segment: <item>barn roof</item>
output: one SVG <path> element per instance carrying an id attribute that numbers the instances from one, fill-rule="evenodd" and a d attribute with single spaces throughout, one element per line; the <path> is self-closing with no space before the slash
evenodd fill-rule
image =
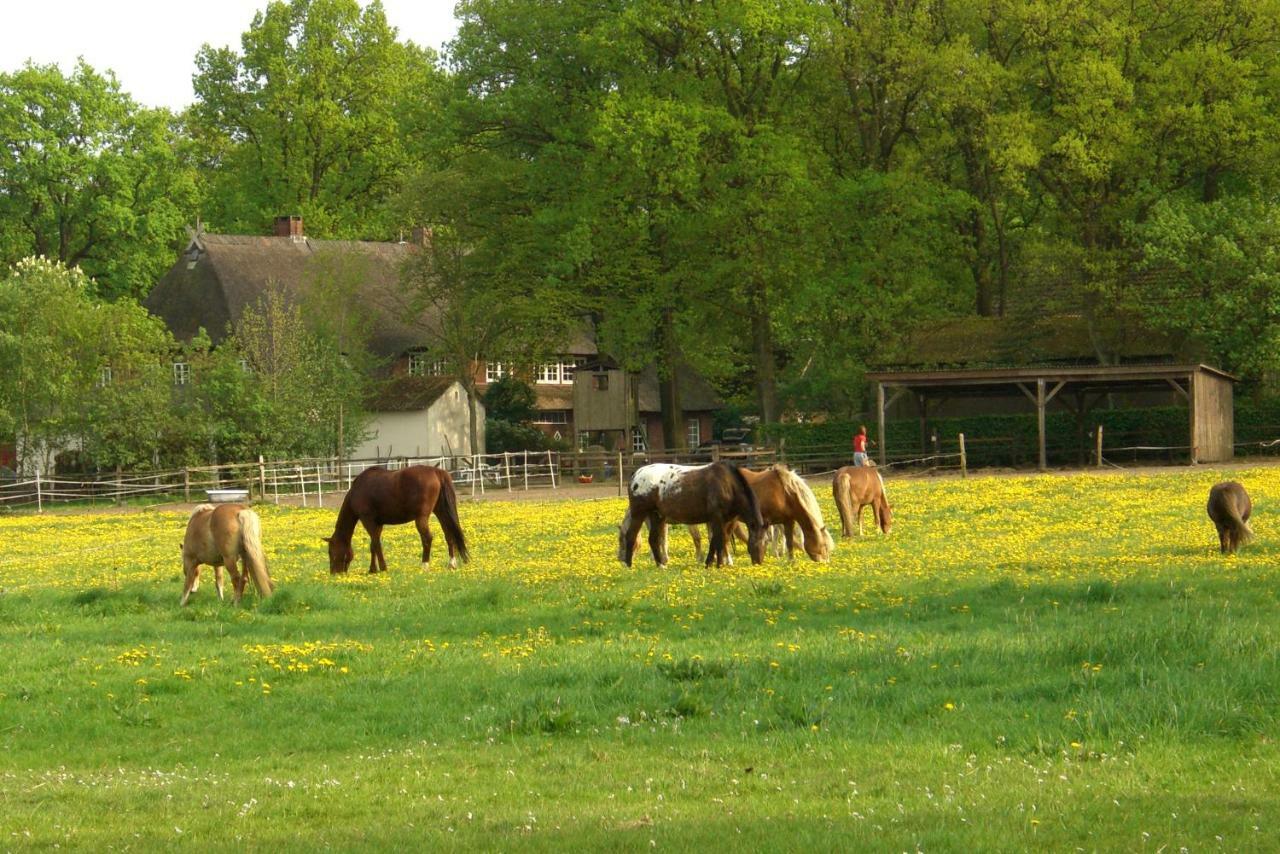
<path id="1" fill-rule="evenodd" d="M 879 369 L 974 368 L 1046 365 L 1076 365 L 1097 364 L 1099 344 L 1106 350 L 1110 360 L 1125 363 L 1167 362 L 1186 359 L 1183 348 L 1169 336 L 1146 329 L 1133 319 L 1109 318 L 1106 329 L 1091 334 L 1088 323 L 1082 315 L 1060 314 L 1034 317 L 968 317 L 948 319 L 922 325 L 911 333 L 900 350 L 883 358 L 875 367 Z"/>
<path id="2" fill-rule="evenodd" d="M 676 375 L 682 410 L 689 412 L 718 410 L 723 408 L 723 403 L 705 377 L 687 365 L 679 365 L 676 370 Z M 641 413 L 655 413 L 661 411 L 661 401 L 656 367 L 650 366 L 640 373 L 638 389 L 638 408 Z"/>

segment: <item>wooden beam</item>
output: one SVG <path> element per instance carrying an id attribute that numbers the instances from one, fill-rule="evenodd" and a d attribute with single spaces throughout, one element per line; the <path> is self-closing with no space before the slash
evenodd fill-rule
<path id="1" fill-rule="evenodd" d="M 1033 404 L 1038 403 L 1037 397 L 1025 384 L 1021 382 L 1014 383 Z M 1042 380 L 1038 382 L 1042 382 Z"/>
<path id="2" fill-rule="evenodd" d="M 886 410 L 892 407 L 895 402 L 910 390 L 906 387 L 900 387 L 895 387 L 892 393 L 886 401 L 884 406 Z"/>
<path id="3" fill-rule="evenodd" d="M 1045 393 L 1046 385 L 1044 379 L 1037 379 L 1036 403 L 1037 407 L 1039 459 L 1039 469 L 1043 471 L 1047 470 L 1045 415 L 1046 401 Z"/>
<path id="4" fill-rule="evenodd" d="M 1166 379 L 1167 383 L 1182 396 L 1184 400 L 1189 400 L 1190 378 L 1188 381 L 1188 387 L 1184 388 L 1179 384 L 1178 380 L 1172 379 Z"/>
<path id="5" fill-rule="evenodd" d="M 877 382 L 876 386 L 877 404 L 877 441 L 879 448 L 879 460 L 882 467 L 886 462 L 885 419 L 886 402 L 883 383 Z"/>
<path id="6" fill-rule="evenodd" d="M 1065 385 L 1065 381 L 1059 381 L 1044 399 L 1045 404 L 1052 400 Z M 1037 380 L 1040 388 L 1044 387 L 1044 380 Z"/>

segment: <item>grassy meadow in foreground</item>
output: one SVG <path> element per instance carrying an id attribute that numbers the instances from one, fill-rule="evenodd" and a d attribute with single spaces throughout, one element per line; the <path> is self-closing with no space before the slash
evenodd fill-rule
<path id="1" fill-rule="evenodd" d="M 804 560 L 706 571 L 695 566 L 686 533 L 673 530 L 671 568 L 656 570 L 644 549 L 631 571 L 615 562 L 621 500 L 550 503 L 463 503 L 462 516 L 475 559 L 461 571 L 419 571 L 417 537 L 409 526 L 386 530 L 387 575 L 330 578 L 323 546 L 334 512 L 259 507 L 277 596 L 239 608 L 217 601 L 208 569 L 188 609 L 178 609 L 183 513 L 0 516 L 0 847 L 199 848 L 633 848 L 874 849 L 1272 850 L 1280 830 L 1280 684 L 1276 504 L 1280 467 L 1229 472 L 888 482 L 896 517 L 893 535 L 842 542 L 826 566 Z M 1252 491 L 1258 540 L 1234 558 L 1221 557 L 1203 503 L 1211 483 L 1234 475 Z M 839 531 L 827 483 L 815 484 L 829 524 Z M 367 564 L 367 539 L 358 532 L 356 569 Z"/>

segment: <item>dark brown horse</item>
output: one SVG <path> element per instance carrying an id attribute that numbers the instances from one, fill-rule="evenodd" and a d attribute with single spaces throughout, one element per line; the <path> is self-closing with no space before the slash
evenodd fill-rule
<path id="1" fill-rule="evenodd" d="M 784 464 L 774 464 L 762 472 L 740 469 L 759 502 L 763 520 L 767 526 L 778 526 L 785 537 L 787 558 L 791 558 L 796 547 L 795 526 L 799 525 L 801 535 L 800 544 L 813 561 L 827 561 L 835 544 L 827 529 L 817 500 L 807 483 Z M 701 556 L 701 533 L 697 526 L 689 526 L 697 555 Z M 730 544 L 734 536 L 742 537 L 735 522 L 725 533 Z M 775 537 L 779 534 L 778 528 L 773 528 Z"/>
<path id="2" fill-rule="evenodd" d="M 384 525 L 414 522 L 420 535 L 422 544 L 422 569 L 429 569 L 432 538 L 428 517 L 434 512 L 444 533 L 450 556 L 450 568 L 456 568 L 458 557 L 465 561 L 470 558 L 457 512 L 457 498 L 450 475 L 444 470 L 430 466 L 416 465 L 392 471 L 379 467 L 368 468 L 355 478 L 342 503 L 332 537 L 327 538 L 331 573 L 346 572 L 353 559 L 352 538 L 356 522 L 360 522 L 369 534 L 371 555 L 369 572 L 386 571 L 387 567 L 381 544 L 381 533 Z"/>
<path id="3" fill-rule="evenodd" d="M 639 532 L 647 521 L 650 527 L 649 542 L 655 562 L 661 567 L 667 564 L 667 521 L 683 524 L 707 524 L 711 537 L 706 563 L 720 566 L 729 559 L 724 533 L 731 522 L 740 519 L 748 526 L 748 552 L 756 565 L 763 561 L 765 527 L 758 500 L 739 468 L 722 462 L 693 467 L 671 464 L 650 464 L 637 470 L 630 481 L 628 509 L 619 530 L 619 560 L 631 567 Z"/>
<path id="4" fill-rule="evenodd" d="M 1222 553 L 1234 553 L 1238 546 L 1249 541 L 1253 535 L 1252 528 L 1247 524 L 1252 510 L 1251 500 L 1243 486 L 1239 482 L 1230 481 L 1217 484 L 1211 488 L 1206 511 L 1217 529 Z"/>

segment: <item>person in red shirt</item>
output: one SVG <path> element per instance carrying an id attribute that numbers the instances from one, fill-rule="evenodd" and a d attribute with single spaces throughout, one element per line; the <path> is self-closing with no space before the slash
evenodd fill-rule
<path id="1" fill-rule="evenodd" d="M 869 441 L 873 445 L 876 443 L 868 438 L 866 425 L 862 425 L 859 429 L 858 433 L 854 435 L 853 440 L 854 462 L 854 466 L 864 466 L 868 464 L 867 447 Z"/>

